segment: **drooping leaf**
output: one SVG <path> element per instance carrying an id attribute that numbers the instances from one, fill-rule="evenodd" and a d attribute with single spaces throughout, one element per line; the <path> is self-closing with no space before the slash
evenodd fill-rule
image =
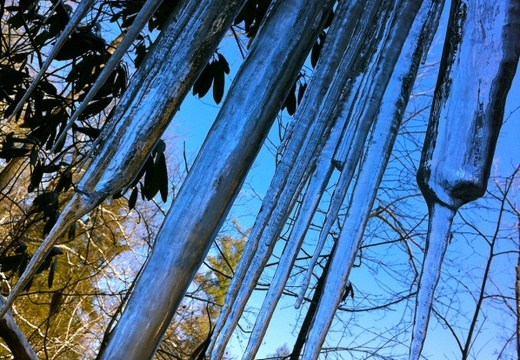
<path id="1" fill-rule="evenodd" d="M 40 212 L 44 212 L 46 216 L 50 216 L 52 214 L 51 212 L 58 208 L 58 193 L 55 191 L 45 191 L 38 195 L 33 201 L 32 209 L 29 212 L 29 214 Z"/>
<path id="2" fill-rule="evenodd" d="M 68 169 L 59 175 L 59 177 L 58 182 L 56 186 L 55 191 L 59 193 L 60 192 L 67 191 L 72 185 L 72 175 L 71 171 Z"/>
<path id="3" fill-rule="evenodd" d="M 146 170 L 144 182 L 144 188 L 143 186 L 144 191 L 143 195 L 145 196 L 147 200 L 151 200 L 155 196 L 159 190 L 159 184 L 155 175 L 155 164 L 153 159 L 150 155 L 145 165 Z"/>
<path id="4" fill-rule="evenodd" d="M 60 212 L 57 210 L 53 210 L 55 211 L 50 211 L 46 212 L 46 215 L 49 217 L 44 226 L 43 233 L 44 237 L 45 236 L 50 232 L 59 217 Z"/>
<path id="5" fill-rule="evenodd" d="M 72 129 L 79 132 L 84 134 L 88 136 L 92 139 L 97 139 L 97 137 L 101 134 L 101 130 L 99 129 L 94 128 L 90 127 L 82 127 L 76 125 L 76 124 L 72 124 Z"/>
<path id="6" fill-rule="evenodd" d="M 161 139 L 160 139 L 155 146 L 153 152 L 155 154 L 162 154 L 166 150 L 166 146 L 165 142 Z"/>
<path id="7" fill-rule="evenodd" d="M 75 238 L 76 234 L 76 230 L 77 226 L 76 221 L 69 229 L 67 235 L 68 239 L 71 240 Z"/>
<path id="8" fill-rule="evenodd" d="M 298 104 L 300 104 L 302 100 L 305 93 L 305 91 L 307 88 L 307 83 L 302 83 L 299 85 L 298 94 Z"/>
<path id="9" fill-rule="evenodd" d="M 214 62 L 209 62 L 205 67 L 195 82 L 193 86 L 193 95 L 198 95 L 200 99 L 205 96 L 211 87 L 214 77 L 214 72 L 215 67 Z"/>
<path id="10" fill-rule="evenodd" d="M 104 40 L 98 36 L 86 30 L 79 29 L 79 31 L 73 32 L 55 57 L 56 60 L 69 60 L 77 58 L 84 55 L 89 52 L 96 52 L 104 56 L 106 44 Z"/>
<path id="11" fill-rule="evenodd" d="M 28 188 L 28 192 L 31 192 L 38 188 L 41 182 L 43 175 L 43 168 L 42 163 L 38 161 L 36 165 L 34 167 L 31 174 L 29 187 Z"/>
<path id="12" fill-rule="evenodd" d="M 48 287 L 49 289 L 52 288 L 54 277 L 56 271 L 58 259 L 59 258 L 55 257 L 52 262 L 52 264 L 50 267 L 50 268 L 48 276 Z"/>
<path id="13" fill-rule="evenodd" d="M 17 240 L 17 246 L 15 250 L 15 253 L 19 254 L 23 254 L 26 253 L 27 247 L 27 243 L 24 242 L 19 240 L 18 242 Z"/>
<path id="14" fill-rule="evenodd" d="M 221 53 L 218 53 L 219 66 L 223 69 L 224 73 L 228 74 L 230 73 L 230 69 L 229 64 L 225 58 Z"/>
<path id="15" fill-rule="evenodd" d="M 56 315 L 54 314 L 58 313 L 61 306 L 63 302 L 63 289 L 58 289 L 60 290 L 55 291 L 51 299 L 50 307 L 49 312 L 49 316 Z"/>
<path id="16" fill-rule="evenodd" d="M 134 59 L 134 65 L 137 69 L 144 59 L 145 55 L 146 55 L 148 50 L 146 45 L 143 39 L 143 42 L 139 43 L 136 47 L 135 51 L 136 55 Z"/>
<path id="17" fill-rule="evenodd" d="M 168 182 L 167 167 L 164 153 L 162 151 L 158 156 L 156 162 L 155 169 L 156 167 L 156 172 L 157 180 L 159 184 L 159 189 L 163 202 L 167 202 L 168 188 Z"/>
<path id="18" fill-rule="evenodd" d="M 319 58 L 322 47 L 325 40 L 325 36 L 326 36 L 325 32 L 322 32 L 319 36 L 311 51 L 311 63 L 312 67 L 315 67 Z"/>
<path id="19" fill-rule="evenodd" d="M 132 191 L 128 201 L 128 205 L 130 210 L 134 208 L 137 200 L 138 194 L 138 188 L 136 187 L 134 187 Z"/>
<path id="20" fill-rule="evenodd" d="M 220 66 L 215 66 L 214 76 L 213 89 L 213 98 L 217 105 L 221 102 L 224 93 L 225 81 L 225 76 L 224 69 Z"/>
<path id="21" fill-rule="evenodd" d="M 286 109 L 288 114 L 291 115 L 295 114 L 296 108 L 296 97 L 295 93 L 296 89 L 296 82 L 292 87 L 283 104 L 282 109 Z"/>
<path id="22" fill-rule="evenodd" d="M 43 80 L 38 83 L 38 86 L 41 90 L 50 95 L 57 95 L 57 90 L 55 86 L 51 83 L 46 80 Z"/>
<path id="23" fill-rule="evenodd" d="M 30 154 L 30 165 L 34 166 L 37 162 L 38 158 L 38 152 L 36 148 L 33 148 Z"/>
<path id="24" fill-rule="evenodd" d="M 53 173 L 59 170 L 62 167 L 58 164 L 50 164 L 48 165 L 44 165 L 42 170 L 44 174 L 45 173 Z"/>
<path id="25" fill-rule="evenodd" d="M 22 253 L 23 254 L 17 254 L 9 256 L 4 256 L 0 257 L 0 271 L 5 272 L 7 272 L 16 271 L 22 264 L 26 255 Z"/>

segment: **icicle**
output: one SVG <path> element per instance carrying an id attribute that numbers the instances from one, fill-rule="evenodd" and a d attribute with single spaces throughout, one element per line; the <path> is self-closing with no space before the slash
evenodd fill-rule
<path id="1" fill-rule="evenodd" d="M 322 15 L 332 8 L 333 0 L 321 1 L 284 0 L 275 3 L 257 36 L 226 97 L 222 107 L 172 207 L 168 213 L 159 233 L 152 252 L 136 284 L 135 289 L 103 355 L 104 359 L 134 358 L 145 359 L 150 357 L 173 316 L 184 294 L 208 250 L 236 195 L 242 182 L 274 120 L 282 102 L 293 84 L 309 50 L 322 27 Z M 125 353 L 121 354 L 120 348 L 125 348 Z M 143 333 L 142 329 L 153 329 Z"/>
<path id="2" fill-rule="evenodd" d="M 306 233 L 333 171 L 333 166 L 331 162 L 332 157 L 340 136 L 344 132 L 345 124 L 345 118 L 340 117 L 333 128 L 322 152 L 318 164 L 311 177 L 300 208 L 298 217 L 296 219 L 284 249 L 277 268 L 259 312 L 255 320 L 255 324 L 250 336 L 248 344 L 243 355 L 243 359 L 254 359 L 261 344 L 261 340 L 266 332 L 277 304 L 283 292 L 286 283 L 289 277 L 291 269 L 303 242 Z"/>
<path id="3" fill-rule="evenodd" d="M 309 262 L 308 267 L 301 284 L 300 292 L 295 303 L 295 308 L 300 308 L 312 277 L 313 272 L 319 257 L 342 205 L 350 182 L 353 176 L 363 148 L 365 140 L 373 121 L 367 121 L 363 118 L 359 118 L 349 120 L 347 128 L 342 135 L 342 138 L 337 151 L 332 160 L 333 164 L 341 169 L 341 173 L 334 190 L 318 239 L 312 258 Z M 346 101 L 341 112 L 340 118 L 348 118 L 354 100 Z"/>
<path id="4" fill-rule="evenodd" d="M 228 28 L 245 0 L 232 0 L 215 4 L 213 0 L 198 1 L 187 1 L 176 21 L 165 28 L 157 40 L 153 50 L 133 78 L 131 84 L 114 110 L 115 125 L 76 188 L 77 193 L 65 208 L 57 222 L 36 253 L 8 297 L 0 312 L 0 316 L 4 314 L 32 277 L 51 248 L 72 223 L 105 199 L 129 184 L 136 175 L 169 123 L 172 117 Z"/>
<path id="5" fill-rule="evenodd" d="M 24 94 L 21 100 L 17 104 L 12 113 L 7 120 L 7 123 L 11 121 L 21 109 L 36 87 L 50 65 L 54 58 L 58 53 L 68 39 L 70 34 L 74 31 L 81 20 L 91 8 L 95 1 L 96 0 L 82 0 L 80 4 L 77 7 L 68 23 L 56 42 L 39 72 L 35 77 L 29 87 Z"/>
<path id="6" fill-rule="evenodd" d="M 429 124 L 417 177 L 418 183 L 429 208 L 429 230 L 424 261 L 418 290 L 410 355 L 411 360 L 419 359 L 425 339 L 436 286 L 439 280 L 442 261 L 449 239 L 451 220 L 459 207 L 482 196 L 485 192 L 496 143 L 502 122 L 505 100 L 515 73 L 520 52 L 520 3 L 516 1 L 493 2 L 485 1 L 461 1 L 452 1 L 446 41 Z M 488 60 L 480 58 L 483 53 L 493 57 Z"/>
<path id="7" fill-rule="evenodd" d="M 334 106 L 342 95 L 343 88 L 348 80 L 348 75 L 343 72 L 338 77 L 334 69 L 348 67 L 352 63 L 358 46 L 363 42 L 363 38 L 352 37 L 355 21 L 342 23 L 334 19 L 316 69 L 316 74 L 311 79 L 303 101 L 296 113 L 294 130 L 273 179 L 247 243 L 244 253 L 226 294 L 226 299 L 216 324 L 213 341 L 210 347 L 215 349 L 210 355 L 217 360 L 223 352 L 226 344 L 234 329 L 264 267 L 280 232 L 299 192 L 302 188 L 312 168 L 311 161 L 323 146 L 327 133 L 332 125 Z M 355 8 L 347 13 L 356 19 L 359 9 Z M 343 54 L 349 43 L 352 47 L 348 54 Z M 340 29 L 342 36 L 333 36 Z M 336 26 L 338 30 L 333 30 Z"/>
<path id="8" fill-rule="evenodd" d="M 385 91 L 375 125 L 368 144 L 361 166 L 342 231 L 336 243 L 334 252 L 327 275 L 323 294 L 319 302 L 317 311 L 313 320 L 302 359 L 313 359 L 317 358 L 343 294 L 354 258 L 362 238 L 365 226 L 371 209 L 393 145 L 418 67 L 423 52 L 427 50 L 421 46 L 429 41 L 424 41 L 434 33 L 442 4 L 436 1 L 425 1 L 416 17 L 416 4 L 407 4 L 412 7 L 404 10 L 405 14 L 397 14 L 396 18 L 404 22 L 395 27 L 396 37 L 406 36 L 410 20 L 416 19 L 404 46 L 393 47 L 394 56 L 403 53 L 398 61 L 388 86 L 382 85 Z"/>
<path id="9" fill-rule="evenodd" d="M 134 41 L 148 21 L 163 1 L 161 0 L 148 0 L 146 2 L 133 21 L 124 38 L 115 51 L 110 57 L 103 69 L 90 89 L 67 123 L 62 133 L 55 142 L 51 152 L 54 152 L 57 146 L 65 139 L 67 132 L 87 107 L 90 102 L 111 74 Z M 38 75 L 41 77 L 46 69 L 45 65 Z M 97 141 L 92 145 L 92 149 L 96 148 Z M 55 57 L 54 50 L 50 53 Z M 170 19 L 174 16 L 171 14 Z"/>
<path id="10" fill-rule="evenodd" d="M 300 292 L 294 305 L 296 309 L 300 308 L 311 280 L 314 269 L 324 245 L 341 207 L 351 179 L 354 174 L 355 167 L 359 159 L 359 153 L 362 149 L 364 145 L 364 141 L 371 125 L 371 121 L 362 121 L 365 119 L 357 118 L 348 122 L 347 128 L 342 135 L 338 150 L 345 153 L 340 154 L 336 153 L 332 160 L 332 164 L 341 169 L 341 173 L 332 196 L 330 202 L 322 227 L 320 231 L 313 255 L 308 264 L 307 270 L 301 283 L 300 287 Z M 340 118 L 348 119 L 352 104 L 354 103 L 353 98 L 343 103 L 343 108 L 340 113 Z M 351 145 L 354 140 L 352 138 L 356 139 L 359 146 L 353 156 L 347 157 L 349 146 L 344 143 Z M 365 127 L 366 131 L 362 132 L 357 128 Z M 344 167 L 346 161 L 350 163 Z M 360 86 L 356 84 L 354 88 Z"/>
<path id="11" fill-rule="evenodd" d="M 341 170 L 341 174 L 336 185 L 317 243 L 315 251 L 309 263 L 308 269 L 302 281 L 300 292 L 295 304 L 296 309 L 300 307 L 312 277 L 313 271 L 330 231 L 338 215 L 357 165 L 359 161 L 366 138 L 375 118 L 377 107 L 371 106 L 362 99 L 371 99 L 380 98 L 381 94 L 376 93 L 382 89 L 370 84 L 376 72 L 384 69 L 389 65 L 384 63 L 386 56 L 384 52 L 370 70 L 360 75 L 362 79 L 358 81 L 359 90 L 354 92 L 353 98 L 344 104 L 342 111 L 343 115 L 351 118 L 345 135 L 337 150 L 333 160 L 337 167 Z M 383 26 L 380 31 L 385 33 L 385 36 L 375 36 L 376 39 L 387 37 L 389 31 L 393 30 L 392 26 L 384 27 L 385 23 L 392 23 L 391 19 L 386 21 L 379 19 Z M 388 8 L 386 12 L 390 15 L 396 10 Z M 366 104 L 361 106 L 357 103 Z"/>
<path id="12" fill-rule="evenodd" d="M 424 259 L 419 286 L 420 290 L 417 295 L 414 325 L 410 350 L 410 359 L 419 359 L 423 344 L 426 334 L 430 311 L 433 301 L 435 290 L 441 275 L 441 266 L 450 238 L 450 230 L 453 218 L 457 211 L 436 202 L 429 207 L 429 218 L 428 233 L 425 252 L 427 254 Z"/>

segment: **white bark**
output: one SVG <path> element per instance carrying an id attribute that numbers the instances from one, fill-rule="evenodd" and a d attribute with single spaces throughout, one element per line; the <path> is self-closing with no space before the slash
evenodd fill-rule
<path id="1" fill-rule="evenodd" d="M 451 220 L 459 207 L 483 195 L 486 189 L 496 143 L 502 122 L 506 97 L 516 70 L 520 51 L 520 1 L 516 0 L 497 2 L 478 0 L 461 0 L 452 2 L 446 41 L 429 124 L 417 177 L 419 185 L 429 207 L 429 230 L 421 278 L 419 282 L 410 355 L 410 359 L 419 359 L 425 339 L 436 286 L 439 280 L 442 261 L 450 236 Z"/>
<path id="2" fill-rule="evenodd" d="M 7 312 L 0 320 L 0 336 L 5 342 L 11 351 L 15 359 L 24 360 L 38 360 L 38 357 L 30 345 L 25 337 L 16 324 L 12 316 L 11 312 Z M 5 303 L 4 297 L 0 295 L 0 305 Z"/>

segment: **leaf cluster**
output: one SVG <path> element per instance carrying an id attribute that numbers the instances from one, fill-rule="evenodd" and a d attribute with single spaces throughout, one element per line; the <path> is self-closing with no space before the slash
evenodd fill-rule
<path id="1" fill-rule="evenodd" d="M 213 98 L 216 104 L 219 104 L 223 96 L 225 85 L 225 74 L 229 74 L 230 70 L 228 62 L 222 54 L 217 52 L 213 59 L 207 64 L 193 86 L 193 95 L 198 95 L 200 99 L 205 96 L 213 84 Z"/>

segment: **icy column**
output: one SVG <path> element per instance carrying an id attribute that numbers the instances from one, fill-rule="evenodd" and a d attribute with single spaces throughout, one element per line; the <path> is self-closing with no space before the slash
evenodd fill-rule
<path id="1" fill-rule="evenodd" d="M 340 98 L 348 78 L 344 74 L 338 77 L 337 68 L 347 68 L 353 56 L 345 56 L 347 45 L 354 43 L 359 44 L 361 40 L 352 38 L 353 25 L 336 15 L 333 21 L 315 72 L 320 75 L 312 77 L 302 103 L 295 114 L 294 126 L 281 161 L 278 165 L 269 189 L 263 201 L 261 210 L 258 214 L 243 255 L 226 294 L 225 303 L 221 311 L 214 330 L 212 343 L 210 347 L 212 359 L 220 359 L 227 343 L 239 320 L 243 310 L 274 247 L 277 238 L 298 195 L 310 174 L 317 154 L 321 150 L 332 125 L 331 117 L 334 110 L 334 105 Z M 341 5 L 337 11 L 345 9 Z"/>
<path id="2" fill-rule="evenodd" d="M 520 48 L 520 1 L 491 2 L 480 0 L 476 1 L 452 1 L 450 17 L 430 121 L 427 132 L 420 165 L 417 176 L 417 180 L 429 208 L 429 230 L 426 242 L 426 251 L 418 290 L 410 355 L 410 359 L 419 359 L 425 338 L 436 285 L 439 280 L 442 261 L 450 236 L 450 228 L 453 217 L 460 206 L 483 195 L 486 188 L 498 134 L 502 123 L 505 100 L 516 70 Z"/>
<path id="3" fill-rule="evenodd" d="M 16 284 L 0 311 L 2 317 L 32 277 L 51 248 L 76 220 L 93 209 L 102 201 L 131 183 L 166 128 L 188 92 L 243 4 L 246 0 L 233 0 L 221 1 L 207 0 L 201 1 L 187 0 L 178 4 L 177 10 L 170 18 L 168 24 L 156 41 L 138 71 L 133 77 L 121 100 L 115 108 L 110 131 L 102 133 L 103 142 L 77 187 L 77 192 L 65 208 L 53 228 L 32 258 L 27 268 Z"/>
<path id="4" fill-rule="evenodd" d="M 357 250 L 362 240 L 365 227 L 399 127 L 416 75 L 420 61 L 428 50 L 432 35 L 436 29 L 440 12 L 442 8 L 442 2 L 426 0 L 418 10 L 412 2 L 394 17 L 400 20 L 392 32 L 393 41 L 388 41 L 382 52 L 391 59 L 400 55 L 396 63 L 391 68 L 392 74 L 379 74 L 373 81 L 379 83 L 385 94 L 370 106 L 377 106 L 379 113 L 371 115 L 376 117 L 359 172 L 343 226 L 335 247 L 326 276 L 323 292 L 309 330 L 302 359 L 308 360 L 317 359 L 342 297 Z"/>

